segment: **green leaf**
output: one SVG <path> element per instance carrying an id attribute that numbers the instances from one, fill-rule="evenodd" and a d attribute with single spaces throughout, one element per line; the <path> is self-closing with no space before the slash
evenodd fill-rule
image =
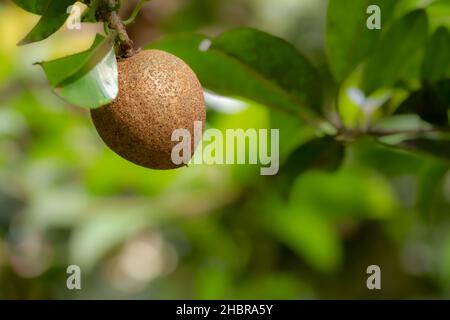
<path id="1" fill-rule="evenodd" d="M 84 23 L 94 23 L 98 22 L 96 17 L 92 14 L 92 12 L 96 12 L 90 8 L 88 8 L 84 11 L 83 12 L 81 18 L 81 22 Z"/>
<path id="2" fill-rule="evenodd" d="M 437 0 L 428 5 L 426 8 L 427 13 L 430 18 L 431 26 L 434 29 L 440 26 L 444 26 L 450 29 L 450 0 Z"/>
<path id="3" fill-rule="evenodd" d="M 327 14 L 326 37 L 326 50 L 331 69 L 334 76 L 338 81 L 343 81 L 373 50 L 376 46 L 382 30 L 371 30 L 367 28 L 366 22 L 369 17 L 367 13 L 367 8 L 371 5 L 377 5 L 381 8 L 382 22 L 382 28 L 390 20 L 396 1 L 388 0 L 330 0 Z"/>
<path id="4" fill-rule="evenodd" d="M 444 27 L 439 27 L 435 32 L 429 41 L 426 51 L 425 56 L 422 67 L 422 77 L 430 82 L 435 82 L 441 79 L 446 77 L 450 77 L 450 34 L 448 30 Z"/>
<path id="5" fill-rule="evenodd" d="M 422 89 L 413 93 L 403 102 L 400 105 L 395 114 L 401 114 L 416 113 L 421 118 L 426 121 L 437 126 L 445 127 L 449 125 L 449 123 L 447 111 L 450 106 L 450 99 L 446 101 L 444 95 L 443 97 L 436 86 L 427 86 Z"/>
<path id="6" fill-rule="evenodd" d="M 41 18 L 35 27 L 28 33 L 26 37 L 19 42 L 18 45 L 23 45 L 35 42 L 40 41 L 47 38 L 57 31 L 63 26 L 69 15 L 67 12 L 67 8 L 77 1 L 73 0 L 50 0 L 48 6 L 42 14 Z"/>
<path id="7" fill-rule="evenodd" d="M 369 95 L 379 88 L 391 85 L 395 82 L 414 57 L 414 55 L 422 46 L 425 42 L 427 36 L 428 24 L 428 20 L 425 11 L 421 10 L 416 10 L 396 21 L 393 24 L 381 40 L 379 45 L 376 51 L 369 60 L 364 73 L 362 85 L 364 92 Z"/>
<path id="8" fill-rule="evenodd" d="M 293 205 L 289 205 L 277 212 L 276 217 L 271 217 L 271 220 L 267 222 L 268 225 L 279 239 L 288 246 L 314 268 L 322 272 L 327 273 L 335 271 L 342 262 L 343 254 L 342 249 L 342 245 L 337 232 L 330 221 L 319 215 L 315 214 L 314 210 L 310 210 L 307 208 L 300 209 Z"/>
<path id="9" fill-rule="evenodd" d="M 420 211 L 424 217 L 429 216 L 433 208 L 433 205 L 435 202 L 438 188 L 442 186 L 445 176 L 449 169 L 446 165 L 435 160 L 433 160 L 420 172 L 419 177 L 418 192 L 417 199 L 417 205 Z"/>
<path id="10" fill-rule="evenodd" d="M 437 270 L 438 280 L 444 290 L 448 291 L 450 288 L 450 234 L 446 233 L 440 241 L 440 243 L 437 249 L 436 264 Z"/>
<path id="11" fill-rule="evenodd" d="M 320 83 L 317 70 L 311 64 L 294 46 L 284 40 L 258 30 L 247 28 L 239 28 L 224 33 L 214 39 L 211 48 L 218 50 L 235 59 L 254 70 L 263 77 L 269 80 L 277 86 L 289 94 L 289 96 L 298 101 L 298 105 L 310 106 L 317 110 L 321 107 L 322 95 Z"/>
<path id="12" fill-rule="evenodd" d="M 27 11 L 35 14 L 42 15 L 47 9 L 51 0 L 13 0 L 14 3 L 18 6 Z"/>
<path id="13" fill-rule="evenodd" d="M 436 85 L 436 89 L 442 99 L 446 104 L 448 109 L 450 110 L 450 78 L 449 78 L 438 82 Z"/>
<path id="14" fill-rule="evenodd" d="M 98 0 L 92 0 L 90 4 L 83 12 L 81 18 L 81 22 L 88 23 L 94 23 L 98 22 L 97 20 L 96 13 L 98 5 Z"/>
<path id="15" fill-rule="evenodd" d="M 332 137 L 327 136 L 325 137 L 312 140 L 302 145 L 293 152 L 289 157 L 287 161 L 281 170 L 288 173 L 289 177 L 289 185 L 302 173 L 310 169 L 318 169 L 326 171 L 334 171 L 338 169 L 342 163 L 345 155 L 345 149 L 342 143 L 338 142 Z"/>
<path id="16" fill-rule="evenodd" d="M 450 162 L 450 139 L 445 139 L 439 140 L 428 138 L 420 138 L 416 139 L 412 139 L 406 140 L 402 142 L 397 146 L 407 149 L 411 151 L 418 151 L 438 158 L 447 162 Z"/>
<path id="17" fill-rule="evenodd" d="M 293 186 L 289 198 L 291 203 L 297 207 L 300 212 L 303 208 L 313 210 L 314 214 L 338 219 L 347 218 L 357 218 L 362 219 L 370 217 L 376 219 L 384 219 L 390 216 L 395 208 L 395 197 L 387 181 L 375 173 L 363 168 L 358 168 L 347 166 L 335 172 L 309 171 L 298 177 Z"/>
<path id="18" fill-rule="evenodd" d="M 282 200 L 276 192 L 269 192 L 263 197 L 255 197 L 256 204 L 262 209 L 258 217 L 263 228 L 273 235 L 279 241 L 283 243 L 313 268 L 319 271 L 327 273 L 336 271 L 343 261 L 343 244 L 340 239 L 338 230 L 333 220 L 317 211 L 310 201 L 306 206 L 298 203 L 288 203 Z M 324 202 L 322 197 L 319 202 Z M 321 185 L 322 189 L 327 189 Z"/>
<path id="19" fill-rule="evenodd" d="M 294 114 L 309 113 L 308 109 L 300 107 L 297 99 L 291 95 L 284 89 L 255 69 L 241 61 L 228 55 L 224 52 L 216 48 L 211 48 L 207 50 L 199 48 L 209 44 L 212 41 L 204 36 L 191 34 L 169 36 L 153 43 L 146 47 L 146 49 L 158 49 L 167 51 L 183 59 L 196 73 L 204 87 L 213 91 L 219 94 L 230 96 L 238 96 L 252 100 L 273 108 Z M 262 48 L 258 52 L 252 53 L 258 57 L 260 53 L 268 48 Z"/>
<path id="20" fill-rule="evenodd" d="M 47 62 L 40 63 L 46 73 L 51 85 L 54 87 L 62 86 L 65 84 L 70 83 L 82 77 L 96 66 L 109 52 L 113 46 L 117 32 L 111 32 L 111 34 L 107 37 L 97 34 L 93 44 L 89 50 L 70 56 Z"/>
<path id="21" fill-rule="evenodd" d="M 77 54 L 52 61 L 40 63 L 56 93 L 68 102 L 84 108 L 96 108 L 109 103 L 115 99 L 118 93 L 117 65 L 113 45 L 117 33 L 113 32 L 106 38 L 100 35 L 97 36 L 92 46 L 89 50 Z"/>
<path id="22" fill-rule="evenodd" d="M 114 49 L 111 49 L 107 56 L 93 69 L 83 77 L 69 84 L 67 84 L 61 87 L 55 88 L 55 93 L 68 102 L 77 106 L 90 109 L 97 108 L 111 103 L 117 96 L 118 92 L 117 67 Z"/>

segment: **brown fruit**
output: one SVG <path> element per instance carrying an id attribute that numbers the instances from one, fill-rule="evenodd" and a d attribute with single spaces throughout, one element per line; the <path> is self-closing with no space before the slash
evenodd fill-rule
<path id="1" fill-rule="evenodd" d="M 172 132 L 176 129 L 186 129 L 190 131 L 192 139 L 192 154 L 194 150 L 194 121 L 200 121 L 205 122 L 206 113 L 202 87 L 194 72 L 180 59 L 166 52 L 155 50 L 144 50 L 129 58 L 118 61 L 119 81 L 119 95 L 110 105 L 91 110 L 92 119 L 97 130 L 102 139 L 111 149 L 124 158 L 136 164 L 153 169 L 173 169 L 181 166 L 173 163 L 171 159 L 172 149 L 178 142 L 171 142 Z"/>

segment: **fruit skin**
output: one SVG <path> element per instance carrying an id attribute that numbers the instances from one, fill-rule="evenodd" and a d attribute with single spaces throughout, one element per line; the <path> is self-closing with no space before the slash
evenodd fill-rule
<path id="1" fill-rule="evenodd" d="M 118 60 L 119 82 L 119 95 L 111 104 L 91 111 L 92 120 L 101 138 L 111 149 L 122 157 L 141 166 L 154 169 L 173 169 L 184 165 L 175 165 L 171 159 L 172 148 L 180 142 L 171 142 L 172 132 L 176 129 L 187 129 L 191 134 L 191 145 L 192 155 L 194 151 L 194 121 L 202 121 L 204 127 L 206 115 L 204 97 L 202 87 L 195 74 L 185 62 L 171 54 L 158 50 L 141 51 L 129 58 Z"/>

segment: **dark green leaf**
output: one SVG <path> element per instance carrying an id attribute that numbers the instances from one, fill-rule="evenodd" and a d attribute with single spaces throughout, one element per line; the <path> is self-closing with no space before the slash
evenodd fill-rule
<path id="1" fill-rule="evenodd" d="M 448 116 L 447 111 L 450 105 L 450 100 L 446 101 L 437 88 L 438 87 L 434 87 L 427 86 L 422 89 L 411 94 L 400 106 L 396 112 L 396 114 L 400 114 L 415 113 L 420 116 L 424 120 L 435 125 L 444 127 L 449 125 Z"/>
<path id="2" fill-rule="evenodd" d="M 449 79 L 445 79 L 440 81 L 435 85 L 436 87 L 436 89 L 440 96 L 446 104 L 448 109 L 450 109 L 450 77 Z"/>
<path id="3" fill-rule="evenodd" d="M 317 169 L 327 171 L 334 171 L 338 169 L 342 163 L 345 155 L 345 148 L 342 143 L 338 142 L 332 137 L 327 136 L 322 138 L 315 139 L 302 145 L 293 152 L 289 157 L 287 161 L 281 169 L 281 172 L 285 172 L 288 173 L 288 186 L 290 186 L 297 176 L 310 169 Z"/>
<path id="4" fill-rule="evenodd" d="M 329 61 L 334 77 L 339 81 L 343 81 L 373 50 L 376 46 L 382 30 L 371 30 L 367 28 L 366 22 L 369 17 L 367 13 L 367 8 L 371 5 L 377 5 L 381 8 L 382 22 L 382 28 L 390 18 L 397 1 L 389 0 L 330 0 L 327 15 L 326 40 L 326 49 Z"/>
<path id="5" fill-rule="evenodd" d="M 305 57 L 292 45 L 284 40 L 260 31 L 248 28 L 239 28 L 224 33 L 212 41 L 212 49 L 219 50 L 254 70 L 289 94 L 292 98 L 297 100 L 299 105 L 311 106 L 318 111 L 321 106 L 322 94 L 317 71 Z"/>
<path id="6" fill-rule="evenodd" d="M 405 67 L 407 67 L 414 55 L 422 46 L 426 40 L 428 27 L 428 21 L 426 13 L 422 10 L 416 10 L 396 21 L 393 24 L 381 40 L 377 50 L 369 60 L 363 76 L 363 89 L 366 94 L 371 94 L 377 89 L 386 86 L 392 85 L 400 76 Z"/>
<path id="7" fill-rule="evenodd" d="M 446 161 L 450 162 L 450 139 L 442 140 L 437 140 L 429 138 L 419 138 L 417 139 L 412 139 L 406 140 L 399 144 L 399 146 L 412 151 L 417 151 L 425 153 Z"/>
<path id="8" fill-rule="evenodd" d="M 67 12 L 67 8 L 77 1 L 73 0 L 50 0 L 49 4 L 38 23 L 30 32 L 26 37 L 19 42 L 19 45 L 23 45 L 28 44 L 34 42 L 40 41 L 47 38 L 51 35 L 57 31 L 63 26 L 69 15 Z"/>
<path id="9" fill-rule="evenodd" d="M 67 101 L 78 106 L 86 108 L 96 108 L 111 102 L 116 97 L 118 92 L 117 75 L 117 67 L 113 45 L 117 33 L 113 32 L 106 38 L 100 35 L 97 36 L 91 48 L 84 52 L 52 61 L 40 63 L 45 72 L 50 83 L 54 88 L 57 94 Z"/>
<path id="10" fill-rule="evenodd" d="M 94 23 L 98 22 L 95 16 L 92 16 L 91 12 L 92 12 L 90 8 L 87 8 L 83 13 L 81 17 L 81 22 L 84 23 Z"/>
<path id="11" fill-rule="evenodd" d="M 94 23 L 98 22 L 97 20 L 96 13 L 98 5 L 98 0 L 92 0 L 88 8 L 85 9 L 82 15 L 81 20 L 82 22 L 89 23 Z"/>
<path id="12" fill-rule="evenodd" d="M 200 46 L 206 45 L 212 41 L 202 35 L 184 34 L 186 35 L 170 36 L 162 39 L 153 43 L 146 47 L 148 49 L 159 49 L 167 51 L 179 57 L 189 64 L 196 73 L 205 88 L 209 89 L 219 94 L 231 96 L 239 96 L 253 100 L 273 108 L 295 114 L 306 113 L 310 112 L 305 108 L 300 108 L 297 100 L 275 83 L 265 77 L 249 66 L 217 49 L 201 50 Z"/>
<path id="13" fill-rule="evenodd" d="M 434 82 L 446 77 L 450 77 L 450 34 L 448 30 L 444 27 L 439 27 L 428 42 L 425 56 L 422 67 L 422 77 L 430 82 Z"/>
<path id="14" fill-rule="evenodd" d="M 51 0 L 13 0 L 14 3 L 18 6 L 27 11 L 32 13 L 41 15 L 46 12 L 47 9 Z"/>

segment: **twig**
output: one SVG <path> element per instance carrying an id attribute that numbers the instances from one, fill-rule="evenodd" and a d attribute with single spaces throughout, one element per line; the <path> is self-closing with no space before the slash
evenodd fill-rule
<path id="1" fill-rule="evenodd" d="M 429 128 L 425 129 L 419 129 L 413 130 L 415 129 L 407 130 L 382 130 L 372 129 L 367 131 L 367 134 L 374 136 L 381 137 L 400 134 L 418 134 L 416 135 L 427 133 L 446 133 L 450 132 L 450 128 Z"/>
<path id="2" fill-rule="evenodd" d="M 107 23 L 110 28 L 115 29 L 118 33 L 118 39 L 119 37 L 121 55 L 125 57 L 129 57 L 133 56 L 135 52 L 134 47 L 134 43 L 129 37 L 126 30 L 125 26 L 120 17 L 118 13 L 119 5 L 118 0 L 102 0 L 99 5 L 99 9 L 97 13 L 99 20 Z"/>
<path id="3" fill-rule="evenodd" d="M 131 15 L 127 20 L 123 21 L 123 23 L 125 26 L 129 25 L 134 22 L 137 16 L 142 8 L 142 7 L 146 2 L 150 2 L 152 0 L 140 0 L 139 2 L 134 9 Z"/>

